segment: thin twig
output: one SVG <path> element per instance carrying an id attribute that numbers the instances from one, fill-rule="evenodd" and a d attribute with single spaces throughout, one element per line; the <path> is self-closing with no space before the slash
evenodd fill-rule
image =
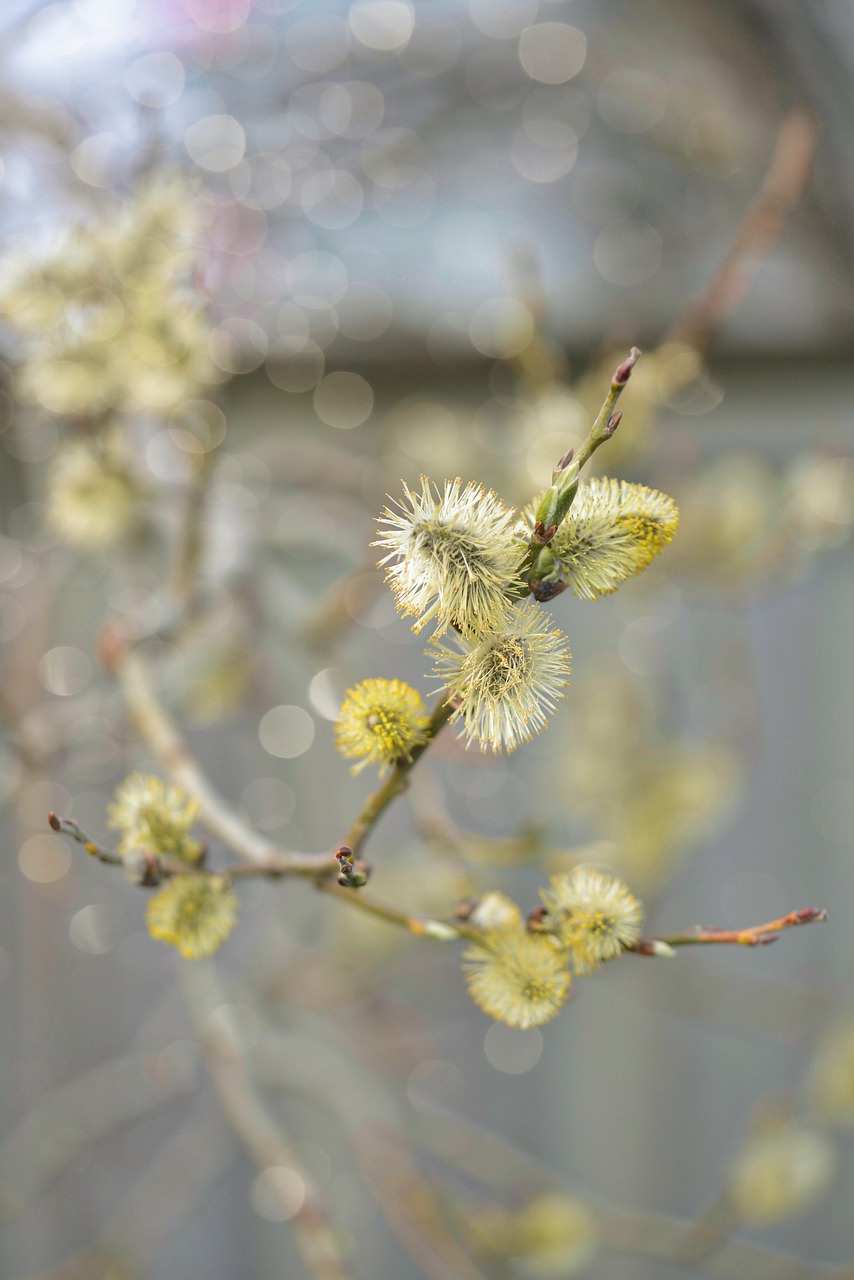
<path id="1" fill-rule="evenodd" d="M 299 1250 L 307 1267 L 316 1280 L 352 1280 L 352 1272 L 346 1263 L 322 1192 L 310 1174 L 301 1164 L 279 1120 L 270 1114 L 256 1091 L 246 1065 L 248 1047 L 217 983 L 212 966 L 182 965 L 182 983 L 194 1032 L 202 1050 L 221 1107 L 232 1128 L 262 1171 L 289 1170 L 295 1175 L 285 1194 L 275 1176 L 268 1178 L 268 1189 L 271 1196 L 281 1195 L 283 1217 L 291 1223 Z M 209 1015 L 216 1009 L 216 1021 Z"/>
<path id="2" fill-rule="evenodd" d="M 826 909 L 806 908 L 796 910 L 777 920 L 739 930 L 727 930 L 717 926 L 693 926 L 679 933 L 656 939 L 641 939 L 628 949 L 642 955 L 657 955 L 666 954 L 665 948 L 702 944 L 734 944 L 746 946 L 766 945 L 777 941 L 783 931 L 791 927 L 828 920 Z"/>
<path id="3" fill-rule="evenodd" d="M 570 509 L 578 488 L 580 471 L 599 446 L 612 438 L 619 425 L 622 415 L 615 407 L 641 354 L 637 347 L 632 347 L 629 355 L 614 371 L 606 398 L 589 431 L 577 452 L 570 448 L 558 461 L 553 471 L 552 484 L 542 495 L 537 504 L 527 552 L 518 573 L 524 585 L 519 589 L 523 594 L 530 590 L 538 600 L 548 600 L 565 589 L 566 585 L 553 579 L 554 561 L 548 546 Z"/>
<path id="4" fill-rule="evenodd" d="M 701 352 L 707 351 L 716 332 L 743 302 L 762 263 L 779 238 L 784 222 L 799 198 L 809 175 L 818 135 L 818 128 L 813 115 L 798 107 L 784 119 L 780 127 L 772 160 L 760 187 L 750 204 L 741 224 L 711 282 L 699 299 L 691 304 L 674 323 L 663 341 L 681 343 Z"/>
<path id="5" fill-rule="evenodd" d="M 445 941 L 466 938 L 477 941 L 483 937 L 479 932 L 460 923 L 452 924 L 426 916 L 402 912 L 378 901 L 364 891 L 340 886 L 328 880 L 318 881 L 318 888 L 323 892 L 341 901 L 407 930 L 415 935 Z"/>
<path id="6" fill-rule="evenodd" d="M 542 1162 L 507 1139 L 467 1116 L 418 1091 L 411 1095 L 417 1138 L 427 1151 L 461 1174 L 467 1184 L 472 1182 L 489 1188 L 503 1200 L 517 1200 L 520 1187 L 531 1193 L 559 1190 L 590 1205 L 602 1228 L 601 1248 L 605 1254 L 655 1259 L 664 1264 L 674 1263 L 694 1236 L 699 1222 L 664 1214 L 624 1211 L 600 1196 L 591 1196 L 589 1189 L 555 1173 Z M 741 1280 L 747 1276 L 774 1278 L 788 1276 L 787 1263 L 795 1267 L 790 1280 L 815 1280 L 820 1276 L 842 1280 L 833 1269 L 814 1262 L 801 1264 L 774 1251 L 747 1242 L 721 1239 L 718 1252 L 711 1251 L 703 1260 L 701 1273 L 727 1280 Z M 854 1272 L 844 1278 L 854 1280 Z"/>
<path id="7" fill-rule="evenodd" d="M 80 1148 L 70 1142 L 47 1165 L 36 1156 L 45 1139 L 62 1127 L 86 1135 L 87 1144 L 95 1144 L 119 1129 L 154 1111 L 159 1111 L 188 1093 L 189 1083 L 180 1073 L 154 1069 L 156 1065 L 154 1053 L 134 1051 L 99 1063 L 54 1090 L 24 1114 L 6 1136 L 0 1149 L 0 1175 L 8 1192 L 3 1202 L 4 1221 L 8 1221 L 26 1211 L 79 1153 Z"/>
<path id="8" fill-rule="evenodd" d="M 351 826 L 343 842 L 356 854 L 360 852 L 371 830 L 392 800 L 407 787 L 409 773 L 453 714 L 454 706 L 443 694 L 431 713 L 426 740 L 413 749 L 409 758 L 400 760 L 394 765 L 384 782 L 366 800 L 359 814 Z"/>
<path id="9" fill-rule="evenodd" d="M 53 831 L 67 836 L 83 846 L 87 853 L 104 863 L 110 865 L 122 865 L 123 861 L 120 855 L 89 838 L 81 829 L 75 820 L 59 816 L 51 811 L 48 815 L 48 822 Z"/>
<path id="10" fill-rule="evenodd" d="M 601 445 L 612 438 L 619 423 L 619 418 L 615 411 L 616 404 L 629 380 L 632 370 L 640 357 L 641 353 L 637 347 L 632 347 L 628 358 L 622 362 L 614 372 L 607 396 L 587 436 L 574 456 L 575 463 L 580 470 Z"/>
<path id="11" fill-rule="evenodd" d="M 387 1124 L 374 1124 L 364 1130 L 355 1149 L 364 1176 L 383 1212 L 390 1229 L 429 1280 L 485 1280 L 484 1274 L 462 1251 L 451 1231 L 431 1185 L 420 1171 L 404 1138 Z"/>
<path id="12" fill-rule="evenodd" d="M 338 863 L 329 855 L 286 851 L 273 844 L 242 819 L 220 795 L 196 761 L 173 722 L 155 696 L 147 664 L 140 653 L 129 648 L 124 639 L 113 633 L 101 649 L 118 680 L 128 711 L 143 742 L 182 788 L 200 803 L 200 820 L 207 829 L 242 858 L 266 874 L 279 875 L 295 874 L 317 877 L 338 872 Z"/>
<path id="13" fill-rule="evenodd" d="M 695 1220 L 690 1229 L 674 1250 L 672 1262 L 694 1268 L 707 1261 L 720 1252 L 739 1225 L 738 1219 L 734 1213 L 728 1195 L 721 1193 L 707 1211 Z"/>

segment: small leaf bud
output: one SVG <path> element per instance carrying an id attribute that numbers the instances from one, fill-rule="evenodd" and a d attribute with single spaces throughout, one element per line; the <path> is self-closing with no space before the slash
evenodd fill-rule
<path id="1" fill-rule="evenodd" d="M 612 385 L 619 388 L 624 387 L 629 380 L 634 366 L 642 353 L 637 347 L 632 347 L 629 357 L 619 365 L 614 374 L 612 380 Z"/>

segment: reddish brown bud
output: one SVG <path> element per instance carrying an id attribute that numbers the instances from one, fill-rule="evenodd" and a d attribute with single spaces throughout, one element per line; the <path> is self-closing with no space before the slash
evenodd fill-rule
<path id="1" fill-rule="evenodd" d="M 643 938 L 639 938 L 633 944 L 631 950 L 636 954 L 646 956 L 654 956 L 656 952 L 654 940 Z"/>
<path id="2" fill-rule="evenodd" d="M 532 536 L 532 541 L 537 545 L 544 546 L 548 544 L 554 536 L 558 528 L 557 524 L 553 524 L 546 528 L 541 521 L 537 521 L 534 526 Z"/>
<path id="3" fill-rule="evenodd" d="M 340 861 L 346 858 L 351 864 L 354 856 L 353 851 L 348 845 L 341 845 L 335 854 L 335 858 Z"/>
<path id="4" fill-rule="evenodd" d="M 566 469 L 574 457 L 574 448 L 569 448 L 557 463 L 554 469 L 554 473 L 557 474 Z"/>
<path id="5" fill-rule="evenodd" d="M 608 437 L 612 437 L 619 425 L 623 415 L 620 409 L 610 416 L 606 425 L 605 431 Z"/>
<path id="6" fill-rule="evenodd" d="M 538 602 L 546 602 L 554 598 L 567 589 L 567 584 L 560 582 L 539 580 L 530 582 L 531 593 Z"/>
<path id="7" fill-rule="evenodd" d="M 628 381 L 635 365 L 641 354 L 640 350 L 632 346 L 630 356 L 617 367 L 612 379 L 612 385 L 619 387 L 623 387 Z"/>
<path id="8" fill-rule="evenodd" d="M 142 856 L 142 869 L 139 883 L 144 887 L 155 887 L 161 883 L 163 876 L 163 872 L 159 858 L 152 851 L 143 851 Z"/>
<path id="9" fill-rule="evenodd" d="M 60 820 L 54 812 L 50 811 L 48 814 L 48 821 L 51 828 L 57 832 L 61 830 L 61 824 Z"/>
<path id="10" fill-rule="evenodd" d="M 466 921 L 470 918 L 478 904 L 480 899 L 476 897 L 472 897 L 461 900 L 455 907 L 453 913 L 454 918 L 461 921 Z"/>

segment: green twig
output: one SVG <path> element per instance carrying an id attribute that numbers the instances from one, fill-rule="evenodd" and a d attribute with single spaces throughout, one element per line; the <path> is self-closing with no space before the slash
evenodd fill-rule
<path id="1" fill-rule="evenodd" d="M 393 767 L 383 783 L 367 799 L 344 839 L 343 843 L 355 854 L 359 853 L 373 827 L 392 800 L 406 788 L 410 771 L 428 748 L 452 715 L 455 709 L 452 703 L 446 700 L 447 694 L 443 693 L 430 716 L 427 738 L 423 743 L 413 749 L 409 757 L 398 761 Z"/>
<path id="2" fill-rule="evenodd" d="M 316 882 L 319 890 L 337 899 L 397 926 L 405 928 L 416 936 L 427 937 L 442 941 L 449 941 L 466 938 L 476 941 L 481 939 L 481 933 L 462 924 L 452 924 L 426 916 L 409 914 L 383 904 L 361 890 L 343 887 L 332 881 L 325 880 Z"/>
<path id="3" fill-rule="evenodd" d="M 631 373 L 641 354 L 637 347 L 632 347 L 628 358 L 620 364 L 613 374 L 610 388 L 601 409 L 590 430 L 575 456 L 575 462 L 580 471 L 600 445 L 612 438 L 619 424 L 620 415 L 615 413 L 616 404 L 630 377 Z"/>

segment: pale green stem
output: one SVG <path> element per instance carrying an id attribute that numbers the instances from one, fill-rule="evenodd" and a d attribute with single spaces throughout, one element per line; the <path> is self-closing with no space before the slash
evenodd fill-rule
<path id="1" fill-rule="evenodd" d="M 358 855 L 373 827 L 392 800 L 406 788 L 410 771 L 428 748 L 452 715 L 455 708 L 443 694 L 431 713 L 426 740 L 413 749 L 409 757 L 398 761 L 380 786 L 367 799 L 344 839 L 343 844 L 349 847 L 354 854 Z"/>

